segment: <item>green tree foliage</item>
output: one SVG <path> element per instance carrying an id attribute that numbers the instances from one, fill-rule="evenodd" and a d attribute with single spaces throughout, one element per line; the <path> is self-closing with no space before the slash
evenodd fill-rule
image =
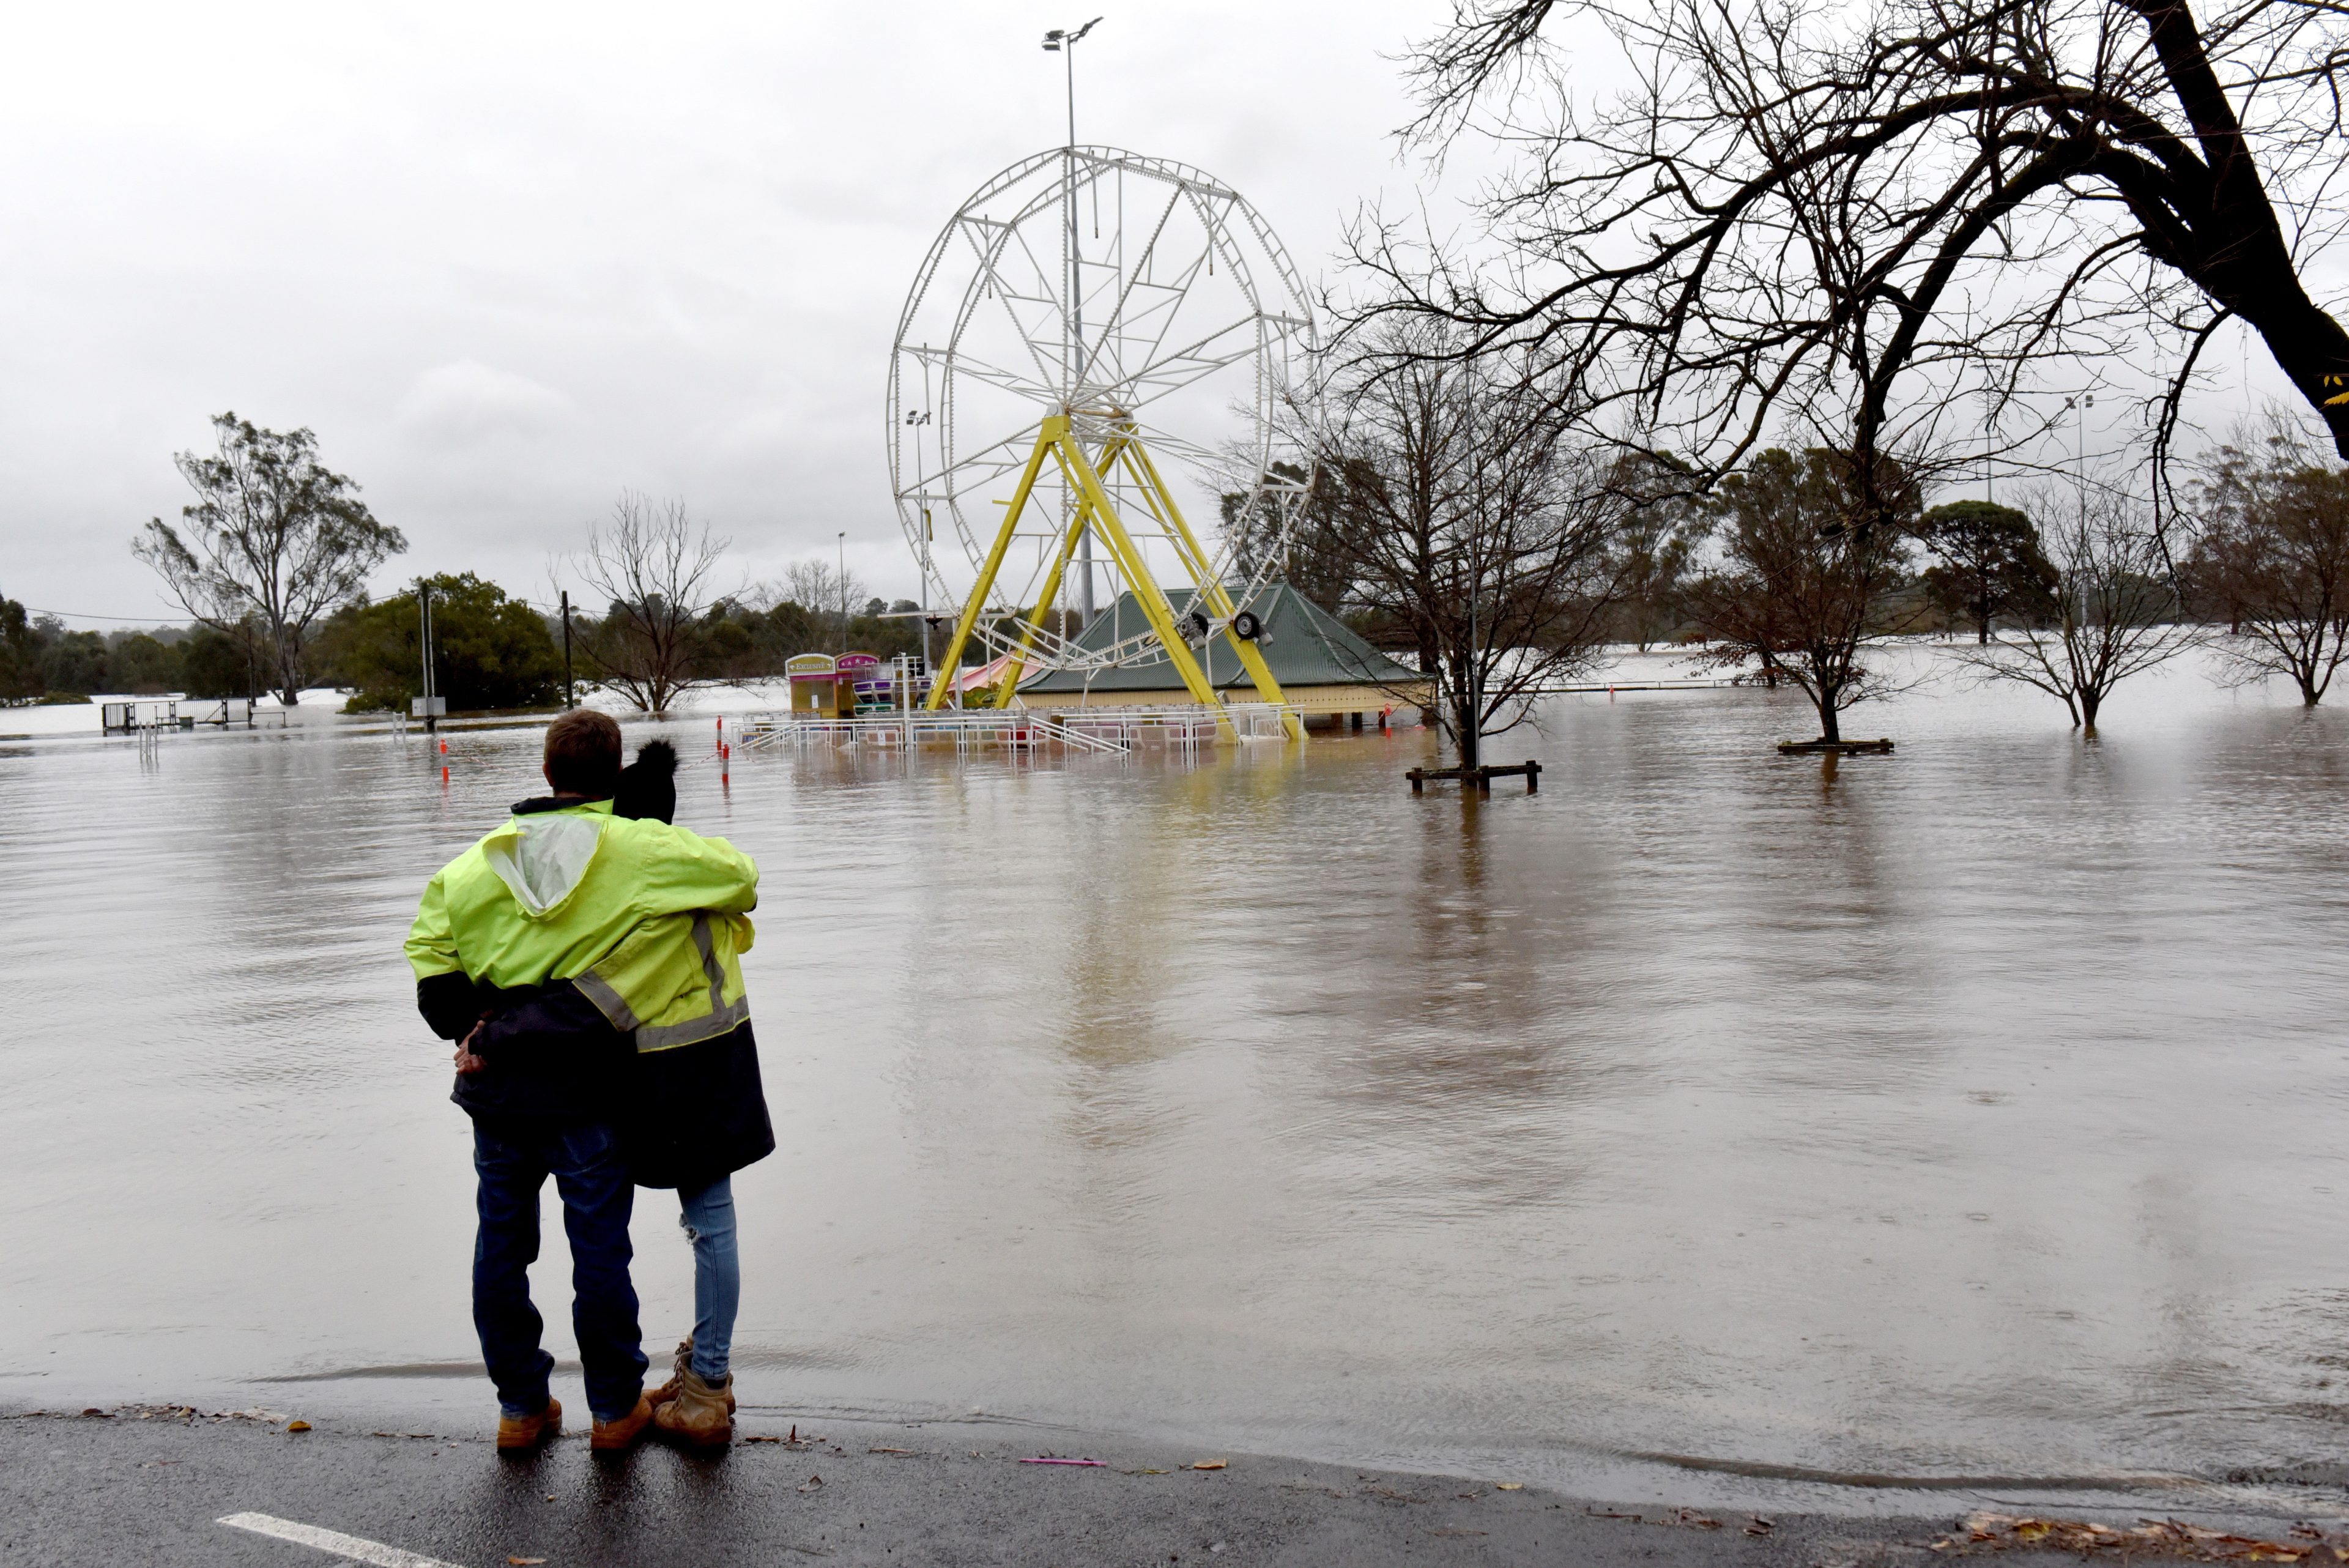
<path id="1" fill-rule="evenodd" d="M 182 509 L 181 529 L 152 518 L 132 545 L 133 553 L 154 568 L 188 613 L 202 623 L 246 643 L 252 658 L 266 660 L 282 701 L 291 705 L 308 678 L 307 645 L 314 627 L 335 607 L 360 597 L 367 576 L 388 556 L 407 547 L 399 530 L 379 523 L 357 497 L 357 485 L 318 462 L 316 437 L 306 429 L 277 433 L 229 413 L 213 419 L 219 449 L 212 456 L 183 451 L 174 462 L 198 499 Z"/>
<path id="2" fill-rule="evenodd" d="M 0 703 L 18 704 L 37 698 L 45 689 L 45 678 L 40 666 L 40 640 L 21 602 L 0 597 Z"/>
<path id="3" fill-rule="evenodd" d="M 315 648 L 323 670 L 338 684 L 358 689 L 347 706 L 356 712 L 388 708 L 404 711 L 421 691 L 420 620 L 418 592 L 429 589 L 432 601 L 435 689 L 455 711 L 540 706 L 559 700 L 562 678 L 561 651 L 543 615 L 471 572 L 420 578 L 407 593 L 337 611 L 322 628 Z"/>
<path id="4" fill-rule="evenodd" d="M 2282 424 L 2261 441 L 2244 440 L 2221 447 L 2210 475 L 2197 487 L 2205 528 L 2189 570 L 2199 595 L 2227 619 L 2230 636 L 2218 645 L 2237 676 L 2247 681 L 2281 674 L 2292 680 L 2308 707 L 2319 704 L 2334 673 L 2349 657 L 2349 471 L 2326 460 L 2295 429 Z"/>
<path id="5" fill-rule="evenodd" d="M 2003 615 L 2042 618 L 2053 609 L 2057 571 L 2044 553 L 2038 529 L 2023 512 L 1985 501 L 1962 500 L 1933 508 L 1921 519 L 1918 536 L 1939 563 L 1923 573 L 1921 581 L 1933 603 L 1954 623 L 1971 624 L 1977 631 L 1977 644 L 1988 644 L 1993 621 Z"/>
<path id="6" fill-rule="evenodd" d="M 1872 639 L 1907 628 L 1891 606 L 1892 595 L 1905 584 L 1909 544 L 1921 510 L 1918 485 L 1905 471 L 1884 458 L 1867 470 L 1842 452 L 1814 448 L 1799 456 L 1773 448 L 1723 483 L 1713 506 L 1723 559 L 1687 590 L 1693 620 L 1721 646 L 1711 660 L 1721 667 L 1758 661 L 1766 675 L 1797 684 L 1816 705 L 1824 741 L 1839 740 L 1839 711 L 1890 689 L 1864 656 Z"/>
<path id="7" fill-rule="evenodd" d="M 235 636 L 199 624 L 181 646 L 181 686 L 191 699 L 257 696 L 263 679 L 257 656 L 258 638 Z"/>
<path id="8" fill-rule="evenodd" d="M 107 641 L 102 635 L 92 631 L 69 632 L 56 621 L 45 619 L 41 626 L 48 634 L 40 661 L 47 693 L 87 696 L 117 689 L 109 676 Z"/>

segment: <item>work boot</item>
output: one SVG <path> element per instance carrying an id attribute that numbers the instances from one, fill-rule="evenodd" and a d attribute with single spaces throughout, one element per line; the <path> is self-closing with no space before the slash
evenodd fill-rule
<path id="1" fill-rule="evenodd" d="M 594 1423 L 591 1434 L 591 1450 L 597 1452 L 619 1452 L 630 1449 L 638 1441 L 653 1420 L 654 1409 L 649 1401 L 642 1396 L 628 1415 L 611 1421 L 597 1419 Z"/>
<path id="2" fill-rule="evenodd" d="M 693 1341 L 689 1336 L 681 1342 L 676 1353 L 671 1377 L 657 1388 L 648 1391 L 646 1397 L 657 1407 L 677 1398 L 682 1387 L 682 1379 L 690 1369 Z M 736 1399 L 731 1390 L 730 1373 L 727 1380 L 726 1406 L 730 1416 L 738 1408 Z"/>
<path id="3" fill-rule="evenodd" d="M 689 1370 L 693 1342 L 688 1335 L 677 1348 L 671 1376 L 662 1385 L 647 1392 L 645 1398 L 657 1408 L 678 1397 L 684 1375 Z"/>
<path id="4" fill-rule="evenodd" d="M 674 1399 L 660 1406 L 652 1418 L 663 1435 L 698 1446 L 722 1446 L 731 1442 L 731 1373 L 716 1385 L 705 1381 L 688 1365 L 679 1373 L 679 1391 Z"/>
<path id="5" fill-rule="evenodd" d="M 502 1415 L 497 1432 L 496 1448 L 502 1451 L 523 1450 L 537 1447 L 554 1438 L 561 1431 L 562 1413 L 559 1402 L 550 1397 L 542 1410 L 533 1415 L 522 1416 Z"/>

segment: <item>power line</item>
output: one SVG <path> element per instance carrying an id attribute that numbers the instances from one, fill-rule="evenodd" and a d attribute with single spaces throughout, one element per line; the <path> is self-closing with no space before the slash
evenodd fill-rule
<path id="1" fill-rule="evenodd" d="M 152 616 L 131 618 L 86 614 L 54 610 L 38 607 L 25 606 L 29 614 L 51 616 L 65 619 L 76 619 L 110 621 L 148 626 L 166 626 L 174 624 L 168 616 L 161 617 Z"/>

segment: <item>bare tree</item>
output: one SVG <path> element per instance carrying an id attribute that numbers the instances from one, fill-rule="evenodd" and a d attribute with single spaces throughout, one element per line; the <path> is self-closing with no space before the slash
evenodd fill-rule
<path id="1" fill-rule="evenodd" d="M 792 602 L 810 613 L 826 640 L 835 643 L 835 651 L 845 651 L 849 625 L 858 607 L 867 603 L 871 596 L 865 584 L 850 572 L 844 574 L 819 556 L 789 563 L 780 592 L 768 590 L 774 602 Z"/>
<path id="2" fill-rule="evenodd" d="M 2292 678 L 2307 706 L 2319 704 L 2335 670 L 2349 658 L 2349 472 L 2322 461 L 2297 430 L 2280 419 L 2264 440 L 2220 447 L 2210 475 L 2196 487 L 2206 530 L 2189 566 L 2189 575 L 2228 619 L 2232 634 L 2217 644 L 2237 678 L 2247 682 L 2279 674 Z"/>
<path id="3" fill-rule="evenodd" d="M 1796 455 L 1772 448 L 1722 483 L 1713 501 L 1722 559 L 1689 587 L 1687 597 L 1696 626 L 1719 645 L 1702 658 L 1717 668 L 1757 662 L 1765 675 L 1798 685 L 1816 706 L 1824 742 L 1840 741 L 1839 712 L 1896 689 L 1885 670 L 1867 658 L 1871 644 L 1914 623 L 1916 612 L 1899 613 L 1891 597 L 1906 582 L 1909 535 L 1920 509 L 1917 484 L 1889 460 L 1878 460 L 1875 475 L 1863 475 L 1848 454 L 1816 448 Z"/>
<path id="4" fill-rule="evenodd" d="M 1628 504 L 1609 484 L 1609 463 L 1569 437 L 1569 426 L 1515 368 L 1442 352 L 1443 327 L 1397 324 L 1379 348 L 1392 369 L 1367 358 L 1338 371 L 1305 438 L 1316 462 L 1326 530 L 1318 546 L 1331 554 L 1375 630 L 1418 649 L 1421 670 L 1439 676 L 1439 719 L 1463 765 L 1479 763 L 1482 740 L 1524 722 L 1542 689 L 1596 658 L 1618 590 L 1618 566 L 1609 546 Z"/>
<path id="5" fill-rule="evenodd" d="M 584 642 L 600 684 L 621 693 L 640 711 L 661 715 L 680 694 L 709 680 L 698 667 L 699 621 L 714 597 L 709 580 L 729 542 L 693 524 L 680 500 L 657 503 L 635 492 L 622 492 L 607 524 L 591 528 L 585 546 L 573 564 L 593 594 L 608 601 L 607 612 Z"/>
<path id="6" fill-rule="evenodd" d="M 1960 659 L 1982 679 L 2018 682 L 2062 700 L 2075 724 L 2093 737 L 2102 706 L 2119 681 L 2175 658 L 2199 641 L 2198 629 L 2184 618 L 2164 538 L 2148 509 L 2110 496 L 2042 510 L 2069 514 L 2068 520 L 2041 528 L 2035 543 L 2054 574 L 2046 598 L 2052 627 L 1966 649 Z"/>
<path id="7" fill-rule="evenodd" d="M 199 499 L 181 509 L 185 535 L 156 517 L 132 543 L 132 553 L 155 570 L 191 618 L 234 639 L 251 662 L 274 673 L 281 702 L 294 706 L 305 681 L 305 656 L 312 629 L 325 614 L 343 603 L 363 599 L 367 576 L 389 556 L 407 548 L 399 530 L 379 523 L 357 498 L 358 485 L 318 463 L 316 437 L 306 428 L 281 434 L 226 412 L 212 419 L 219 448 L 212 456 L 183 451 L 173 461 Z"/>
<path id="8" fill-rule="evenodd" d="M 1453 22 L 1414 56 L 1423 115 L 1409 133 L 1437 146 L 1488 111 L 1495 136 L 1526 151 L 1522 173 L 1494 189 L 1486 218 L 1509 254 L 1496 271 L 1468 270 L 1423 250 L 1402 226 L 1373 223 L 1356 235 L 1356 254 L 1386 285 L 1371 310 L 1431 314 L 1467 327 L 1464 352 L 1521 348 L 1604 410 L 1725 472 L 1775 429 L 1805 429 L 1866 462 L 1895 452 L 1923 479 L 1964 391 L 1987 392 L 1995 409 L 2059 360 L 2160 368 L 2168 388 L 2152 409 L 2157 454 L 2164 452 L 2198 355 L 2228 318 L 2248 323 L 2349 456 L 2349 336 L 2302 281 L 2344 216 L 2331 189 L 2343 163 L 2349 19 L 2326 0 L 2223 0 L 2199 19 L 2186 0 L 1887 0 L 1855 7 L 1806 0 L 1456 0 Z M 1632 85 L 1611 100 L 1577 92 L 1571 63 L 1545 46 L 1545 28 L 1578 24 L 1612 35 Z"/>

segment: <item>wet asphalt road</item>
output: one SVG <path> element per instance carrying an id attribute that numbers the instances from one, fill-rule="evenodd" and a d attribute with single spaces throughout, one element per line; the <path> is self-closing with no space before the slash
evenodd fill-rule
<path id="1" fill-rule="evenodd" d="M 616 1461 L 592 1459 L 578 1430 L 534 1459 L 502 1461 L 483 1436 L 403 1437 L 324 1426 L 298 1435 L 256 1421 L 138 1417 L 128 1411 L 111 1417 L 21 1416 L 0 1420 L 0 1561 L 11 1564 L 150 1563 L 292 1568 L 336 1562 L 335 1552 L 222 1525 L 222 1517 L 250 1512 L 332 1531 L 464 1568 L 543 1558 L 550 1568 L 656 1568 L 824 1560 L 848 1563 L 1176 1564 L 1593 1563 L 1802 1565 L 1932 1561 L 1920 1548 L 1948 1531 L 1950 1519 L 1777 1518 L 1763 1532 L 1746 1516 L 1650 1509 L 1611 1518 L 1578 1500 L 1450 1478 L 1403 1475 L 1234 1454 L 1221 1471 L 1175 1468 L 1206 1457 L 1116 1442 L 1087 1450 L 1104 1469 L 1019 1464 L 1036 1451 L 959 1429 L 865 1429 L 811 1446 L 741 1442 L 717 1458 L 648 1448 Z"/>

